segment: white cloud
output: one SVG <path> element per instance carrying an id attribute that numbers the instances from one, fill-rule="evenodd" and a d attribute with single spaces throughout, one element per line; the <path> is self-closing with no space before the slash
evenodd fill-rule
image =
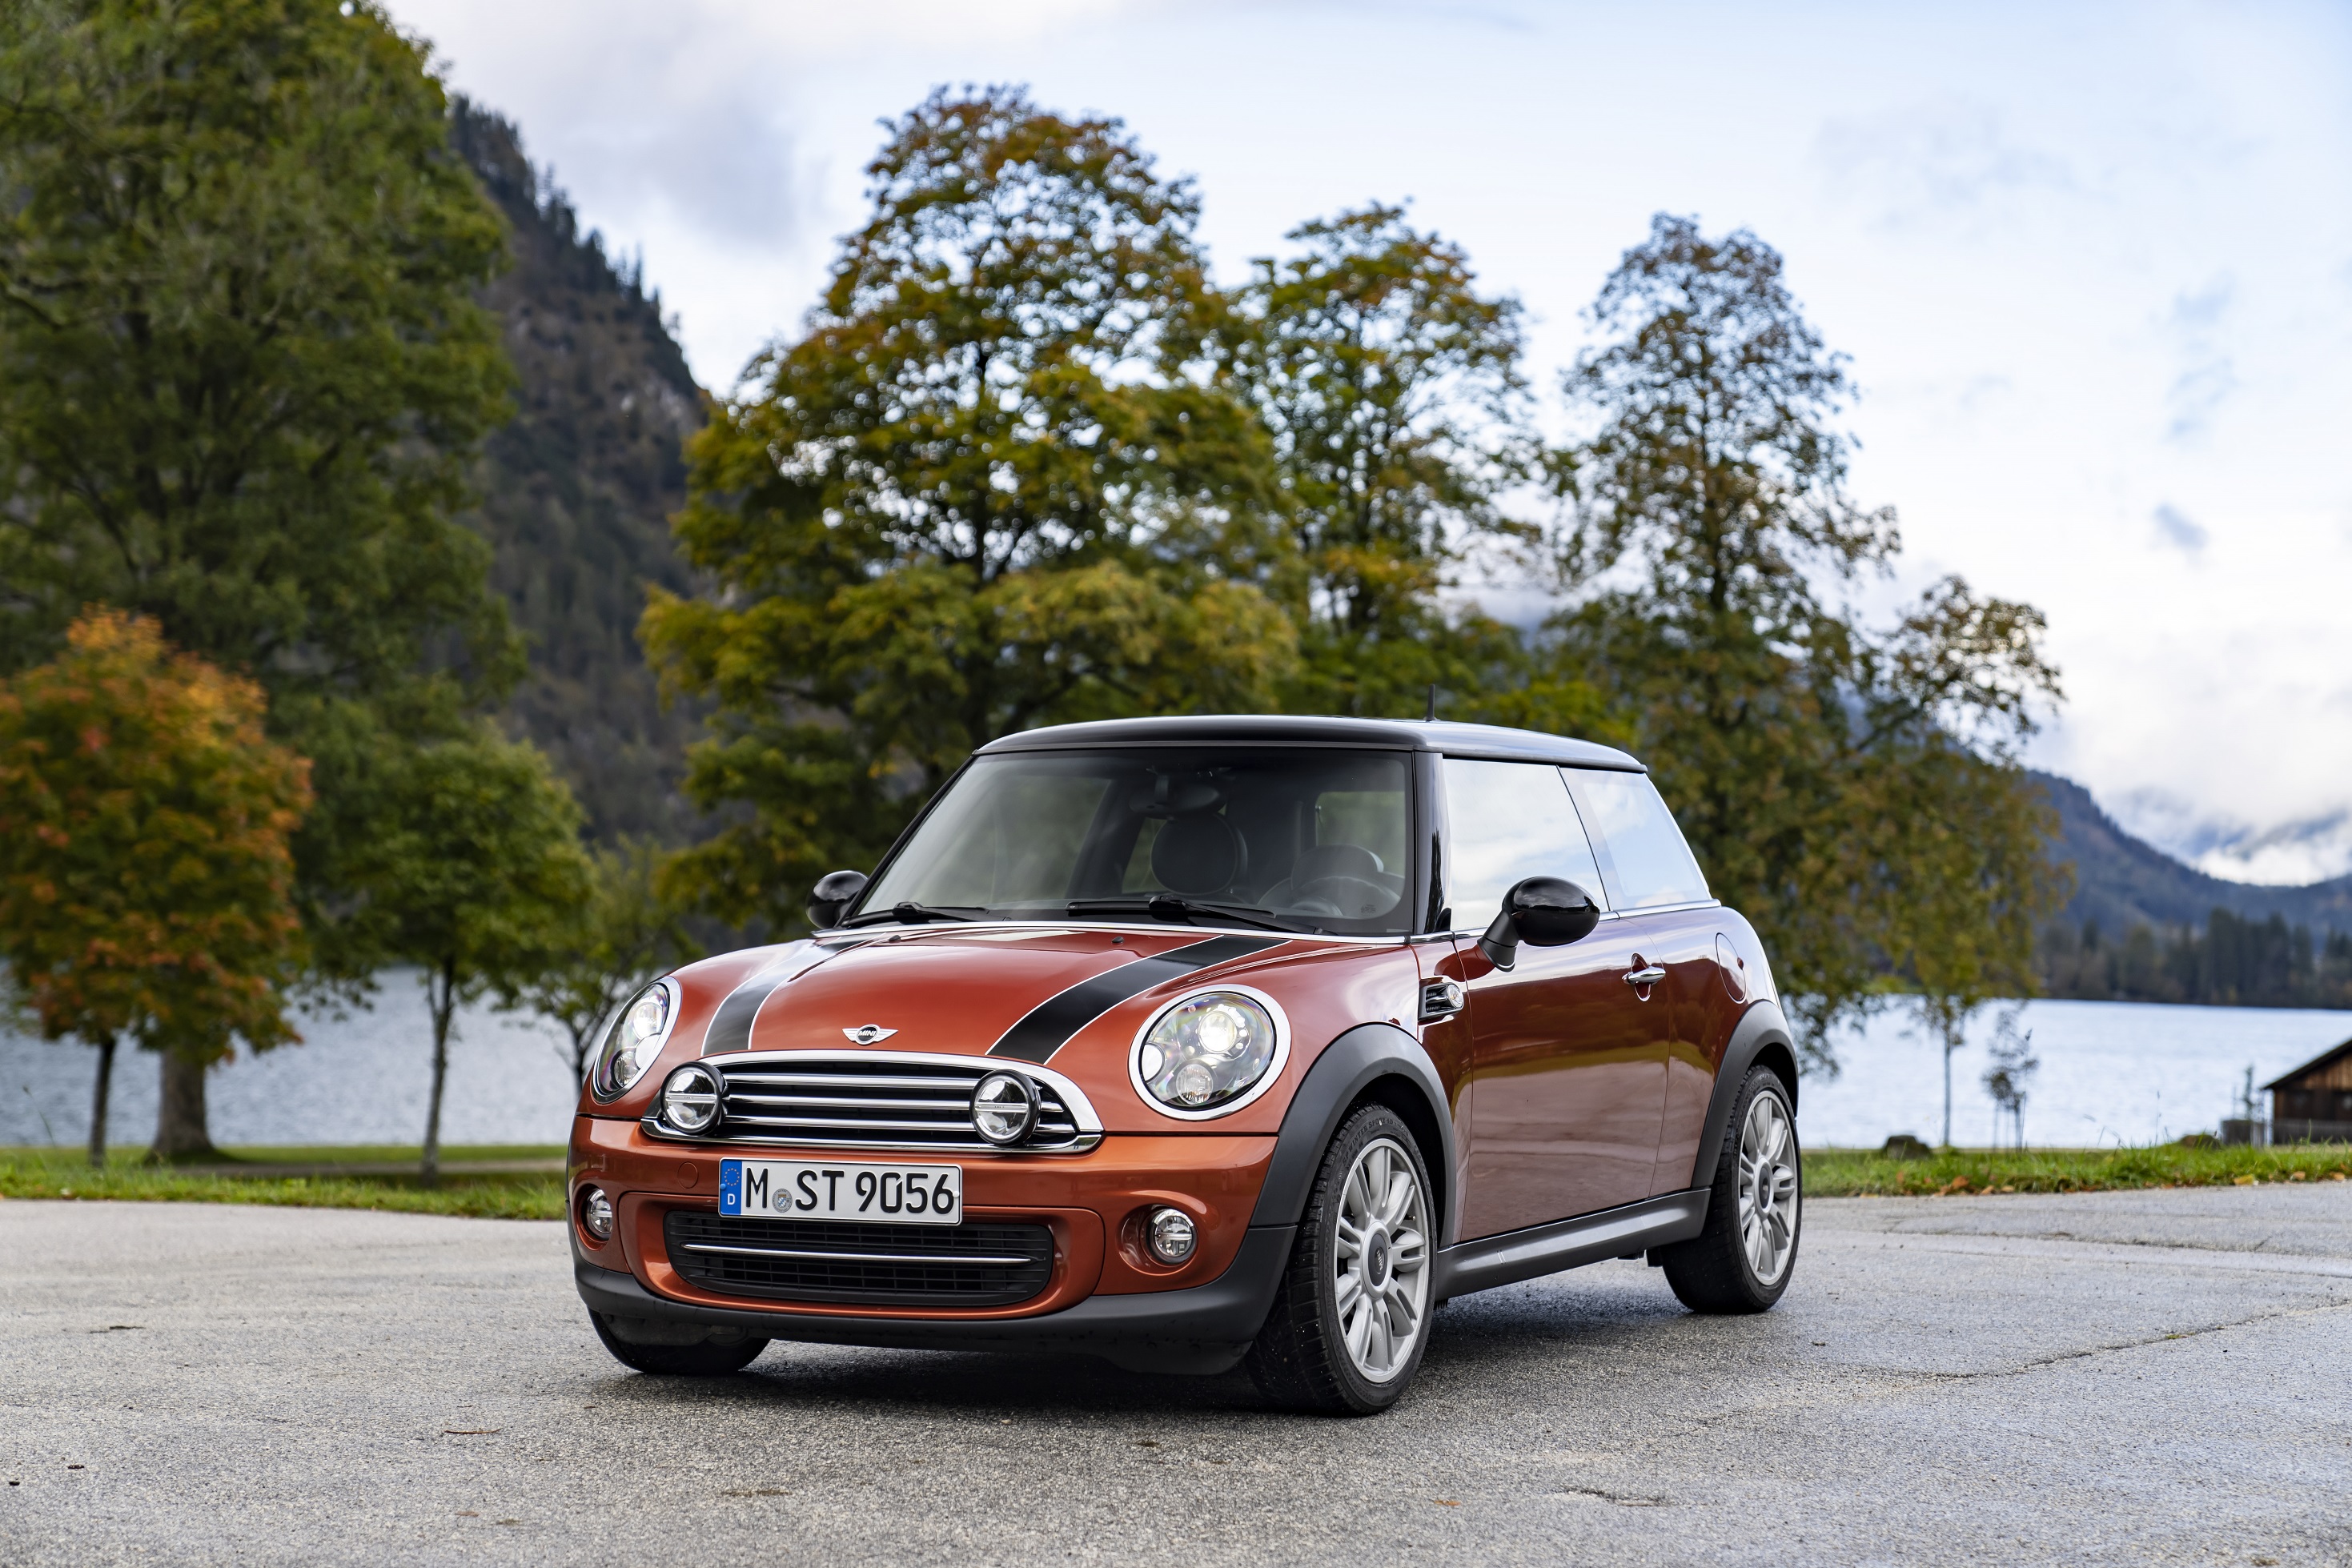
<path id="1" fill-rule="evenodd" d="M 2204 528 L 2176 507 L 2168 503 L 2158 505 L 2152 515 L 2160 537 L 2168 543 L 2191 555 L 2202 551 L 2210 541 L 2210 536 Z"/>

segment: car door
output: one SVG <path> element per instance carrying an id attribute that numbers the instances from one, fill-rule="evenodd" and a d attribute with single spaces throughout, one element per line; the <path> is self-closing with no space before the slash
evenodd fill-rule
<path id="1" fill-rule="evenodd" d="M 1548 765 L 1445 758 L 1443 766 L 1449 821 L 1444 887 L 1458 939 L 1453 962 L 1465 986 L 1470 1047 L 1466 1092 L 1469 1149 L 1461 1233 L 1465 1239 L 1507 1232 L 1647 1197 L 1656 1165 L 1669 1008 L 1657 985 L 1628 983 L 1645 965 L 1633 934 L 1607 915 L 1583 941 L 1550 949 L 1522 944 L 1510 971 L 1498 970 L 1474 945 L 1511 884 L 1532 874 L 1565 877 L 1607 904 L 1605 883 L 1560 771 Z"/>
<path id="2" fill-rule="evenodd" d="M 1704 1117 L 1736 1009 L 1717 961 L 1723 915 L 1665 804 L 1647 775 L 1574 768 L 1562 770 L 1589 833 L 1620 938 L 1645 967 L 1664 971 L 1651 995 L 1664 1028 L 1658 1143 L 1648 1193 L 1665 1193 L 1689 1187 Z"/>

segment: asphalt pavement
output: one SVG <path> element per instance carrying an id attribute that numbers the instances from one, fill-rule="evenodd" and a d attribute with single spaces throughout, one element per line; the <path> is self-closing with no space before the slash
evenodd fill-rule
<path id="1" fill-rule="evenodd" d="M 556 1225 L 294 1208 L 0 1201 L 0 1563 L 907 1563 L 1459 1562 L 1464 1563 L 2352 1563 L 2352 1183 L 2077 1196 L 1812 1202 L 1795 1283 L 1778 1311 L 1747 1319 L 1686 1315 L 1654 1270 L 1622 1261 L 1456 1301 L 1444 1311 L 1417 1385 L 1395 1411 L 1372 1420 L 1307 1419 L 1265 1409 L 1242 1375 L 1204 1381 L 1129 1375 L 1086 1361 L 775 1345 L 744 1375 L 709 1382 L 653 1380 L 614 1364 L 587 1330 Z"/>

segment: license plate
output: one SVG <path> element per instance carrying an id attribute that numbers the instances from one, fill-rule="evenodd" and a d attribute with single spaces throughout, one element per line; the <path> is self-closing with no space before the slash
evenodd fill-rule
<path id="1" fill-rule="evenodd" d="M 886 1165 L 849 1162 L 832 1164 L 726 1159 L 720 1163 L 719 1211 L 724 1216 L 784 1217 L 806 1219 L 957 1225 L 961 1219 L 963 1172 L 959 1165 Z"/>

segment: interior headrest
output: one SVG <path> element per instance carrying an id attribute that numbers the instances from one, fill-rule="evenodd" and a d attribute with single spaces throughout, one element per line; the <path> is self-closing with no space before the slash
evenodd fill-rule
<path id="1" fill-rule="evenodd" d="M 1246 847 L 1237 831 L 1221 816 L 1201 813 L 1172 818 L 1160 829 L 1154 841 L 1150 860 L 1154 875 L 1165 888 L 1192 897 L 1227 890 L 1246 871 Z"/>

